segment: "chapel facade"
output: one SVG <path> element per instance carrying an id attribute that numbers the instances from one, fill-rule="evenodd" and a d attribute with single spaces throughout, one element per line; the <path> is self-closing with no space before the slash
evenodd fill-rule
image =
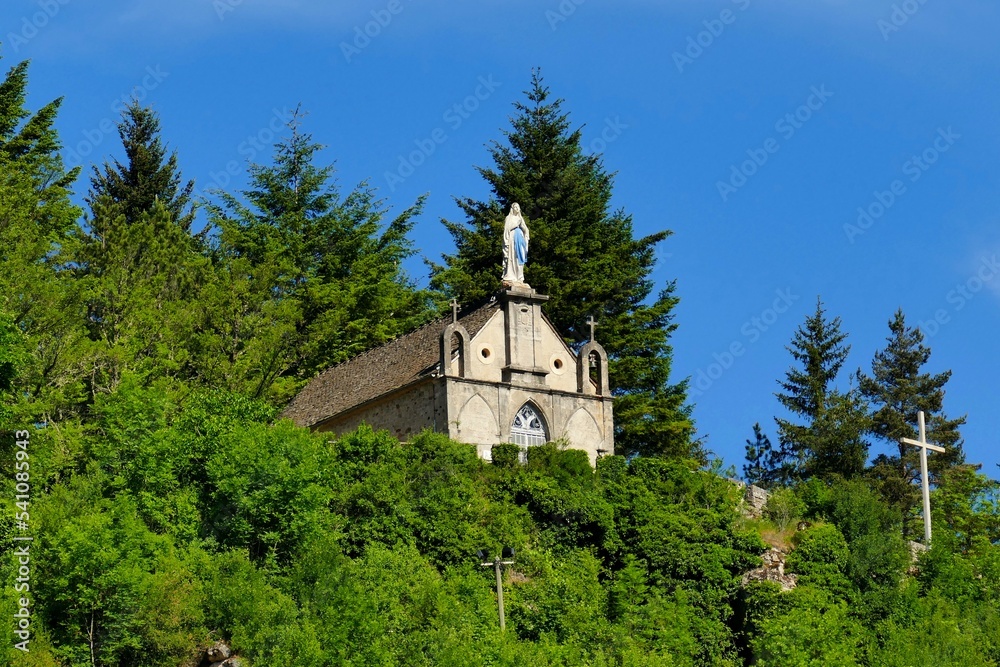
<path id="1" fill-rule="evenodd" d="M 403 442 L 425 429 L 446 434 L 452 439 L 475 445 L 481 458 L 490 459 L 492 445 L 511 442 L 525 448 L 564 438 L 571 448 L 586 451 L 593 465 L 600 456 L 614 454 L 612 398 L 608 381 L 607 354 L 593 336 L 576 352 L 568 346 L 542 310 L 548 298 L 521 282 L 509 284 L 490 302 L 459 316 L 456 304 L 452 314 L 327 370 L 311 381 L 284 411 L 283 416 L 317 431 L 343 434 L 365 422 L 377 429 L 387 429 Z"/>

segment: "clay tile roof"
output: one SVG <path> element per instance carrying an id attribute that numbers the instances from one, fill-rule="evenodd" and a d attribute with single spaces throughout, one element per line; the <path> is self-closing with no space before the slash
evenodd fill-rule
<path id="1" fill-rule="evenodd" d="M 439 366 L 439 338 L 444 329 L 453 320 L 450 315 L 425 325 L 407 334 L 323 371 L 307 384 L 282 412 L 281 417 L 292 419 L 297 425 L 310 427 L 429 375 Z M 492 301 L 459 317 L 459 321 L 466 329 L 471 337 L 475 337 L 499 308 L 497 301 Z"/>

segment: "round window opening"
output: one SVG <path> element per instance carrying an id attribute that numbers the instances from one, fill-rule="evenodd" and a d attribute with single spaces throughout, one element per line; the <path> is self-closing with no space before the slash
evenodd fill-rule
<path id="1" fill-rule="evenodd" d="M 492 346 L 488 344 L 483 344 L 477 348 L 477 353 L 480 363 L 484 365 L 490 365 L 494 363 L 494 356 Z"/>
<path id="2" fill-rule="evenodd" d="M 561 359 L 556 359 L 553 361 L 553 365 L 556 370 L 558 370 L 562 369 L 563 365 L 563 363 Z"/>

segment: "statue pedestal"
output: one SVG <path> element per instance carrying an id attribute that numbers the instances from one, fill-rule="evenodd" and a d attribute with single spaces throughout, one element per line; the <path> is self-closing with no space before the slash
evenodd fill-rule
<path id="1" fill-rule="evenodd" d="M 543 386 L 548 372 L 546 366 L 547 359 L 541 359 L 542 351 L 537 349 L 544 323 L 540 305 L 550 299 L 548 296 L 539 294 L 524 282 L 508 286 L 499 294 L 499 300 L 503 305 L 505 320 L 505 340 L 507 365 L 503 369 L 503 382 L 529 386 Z"/>

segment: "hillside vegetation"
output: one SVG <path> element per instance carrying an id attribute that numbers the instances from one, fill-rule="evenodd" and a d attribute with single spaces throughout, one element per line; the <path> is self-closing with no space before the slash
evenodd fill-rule
<path id="1" fill-rule="evenodd" d="M 959 486 L 938 491 L 940 536 L 913 576 L 898 519 L 863 483 L 807 483 L 792 497 L 792 511 L 812 524 L 794 535 L 788 569 L 799 574 L 799 587 L 783 594 L 774 583 L 740 586 L 741 573 L 760 565 L 761 531 L 775 534 L 774 522 L 746 520 L 739 511 L 741 488 L 690 460 L 606 457 L 592 470 L 584 453 L 549 445 L 532 449 L 524 466 L 509 445 L 496 448 L 494 465 L 477 459 L 474 448 L 427 432 L 406 445 L 366 428 L 334 441 L 272 418 L 268 406 L 239 396 L 204 392 L 166 401 L 159 390 L 125 386 L 95 406 L 94 424 L 78 434 L 49 430 L 32 437 L 33 454 L 47 490 L 33 505 L 34 638 L 28 657 L 5 646 L 10 661 L 33 665 L 179 665 L 217 638 L 230 639 L 234 649 L 257 665 L 852 665 L 992 665 L 1000 659 L 1000 549 L 975 536 L 985 521 L 996 530 L 997 514 L 970 507 Z M 504 571 L 507 633 L 499 632 L 493 567 L 482 568 L 475 550 L 498 554 L 502 545 L 516 548 L 515 563 Z M 4 615 L 15 613 L 11 586 L 4 587 Z M 4 551 L 12 548 L 13 525 L 5 514 Z M 16 564 L 6 557 L 1 575 L 12 582 Z"/>

